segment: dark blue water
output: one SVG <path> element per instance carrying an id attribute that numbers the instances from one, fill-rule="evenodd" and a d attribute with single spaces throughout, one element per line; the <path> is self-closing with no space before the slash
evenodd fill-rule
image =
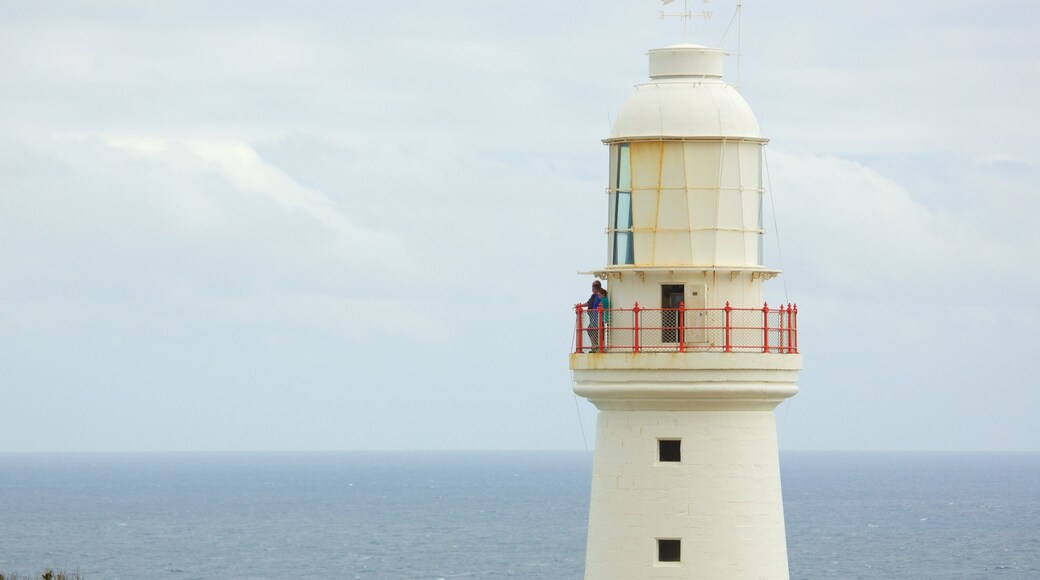
<path id="1" fill-rule="evenodd" d="M 0 573 L 30 574 L 49 566 L 81 571 L 87 579 L 191 578 L 487 578 L 578 579 L 582 576 L 590 465 L 584 453 L 330 453 L 320 454 L 0 455 Z M 893 578 L 1040 579 L 1040 455 L 822 454 L 783 454 L 782 462 L 792 578 Z"/>

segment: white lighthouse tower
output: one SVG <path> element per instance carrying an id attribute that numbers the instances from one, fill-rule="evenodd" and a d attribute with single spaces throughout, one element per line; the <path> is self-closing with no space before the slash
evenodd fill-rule
<path id="1" fill-rule="evenodd" d="M 570 357 L 576 392 L 599 408 L 585 573 L 586 580 L 691 579 L 785 579 L 789 578 L 774 411 L 779 402 L 794 395 L 802 360 L 797 348 L 797 306 L 763 303 L 763 284 L 780 273 L 763 265 L 762 137 L 754 114 L 736 89 L 722 81 L 723 54 L 720 49 L 684 44 L 649 51 L 650 77 L 621 108 L 607 143 L 610 149 L 606 267 L 593 273 L 609 291 L 609 311 L 590 311 L 585 304 L 575 306 L 575 348 Z"/>

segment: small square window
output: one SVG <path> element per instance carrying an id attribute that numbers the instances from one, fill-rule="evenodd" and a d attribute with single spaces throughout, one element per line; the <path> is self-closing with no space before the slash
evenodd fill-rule
<path id="1" fill-rule="evenodd" d="M 659 446 L 659 462 L 681 462 L 681 440 L 677 439 L 663 439 L 658 440 Z"/>
<path id="2" fill-rule="evenodd" d="M 657 539 L 658 549 L 658 562 L 681 562 L 681 540 L 677 539 Z"/>

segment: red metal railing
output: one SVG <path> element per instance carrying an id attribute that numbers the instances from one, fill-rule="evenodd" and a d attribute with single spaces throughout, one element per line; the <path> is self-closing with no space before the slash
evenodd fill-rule
<path id="1" fill-rule="evenodd" d="M 751 352 L 789 354 L 798 354 L 797 305 L 788 304 L 772 310 L 766 303 L 762 308 L 732 308 L 728 302 L 724 308 L 706 309 L 687 309 L 681 304 L 679 308 L 641 308 L 637 303 L 630 309 L 601 309 L 591 310 L 581 304 L 575 305 L 575 353 L 652 352 Z"/>

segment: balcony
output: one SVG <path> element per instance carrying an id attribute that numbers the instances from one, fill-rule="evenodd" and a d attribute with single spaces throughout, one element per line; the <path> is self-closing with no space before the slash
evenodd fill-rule
<path id="1" fill-rule="evenodd" d="M 776 309 L 764 304 L 762 308 L 732 308 L 728 302 L 724 308 L 706 309 L 668 308 L 642 308 L 637 304 L 632 308 L 588 310 L 583 303 L 575 306 L 574 353 L 608 354 L 613 353 L 688 352 L 727 352 L 790 354 L 798 354 L 797 305 L 789 304 Z"/>

